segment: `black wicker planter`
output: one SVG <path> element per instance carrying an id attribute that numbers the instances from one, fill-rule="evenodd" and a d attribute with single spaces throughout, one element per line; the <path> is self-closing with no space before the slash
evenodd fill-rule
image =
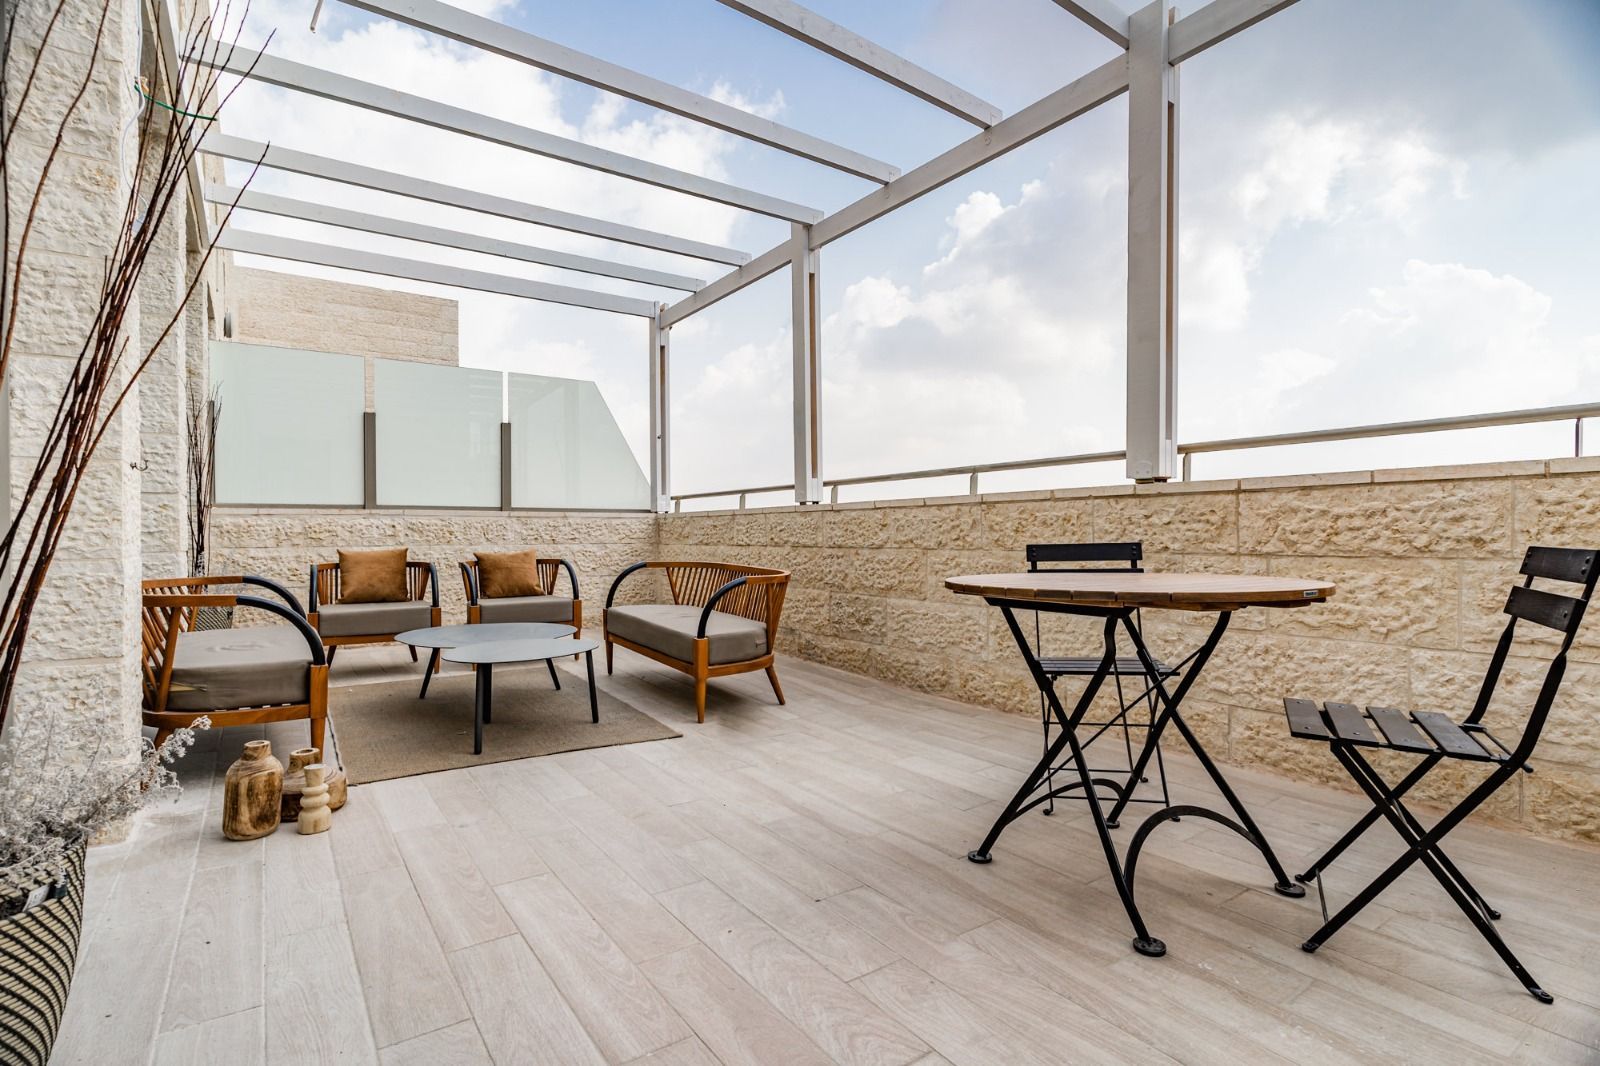
<path id="1" fill-rule="evenodd" d="M 0 1064 L 7 1066 L 46 1066 L 61 1023 L 77 956 L 82 925 L 85 847 L 81 845 L 73 852 L 63 890 L 46 889 L 58 898 L 50 898 L 30 910 L 0 920 Z"/>

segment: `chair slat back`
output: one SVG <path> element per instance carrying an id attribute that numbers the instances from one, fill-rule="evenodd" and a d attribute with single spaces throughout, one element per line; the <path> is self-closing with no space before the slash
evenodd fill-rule
<path id="1" fill-rule="evenodd" d="M 1514 586 L 1510 592 L 1504 611 L 1508 615 L 1565 633 L 1573 632 L 1582 616 L 1583 599 L 1525 586 Z"/>
<path id="2" fill-rule="evenodd" d="M 1474 707 L 1465 722 L 1476 724 L 1486 715 L 1514 640 L 1517 622 L 1524 621 L 1562 633 L 1561 644 L 1550 663 L 1511 760 L 1524 763 L 1533 751 L 1564 677 L 1568 650 L 1579 628 L 1600 573 L 1595 561 L 1600 558 L 1600 550 L 1531 546 L 1526 553 L 1520 571 L 1526 580 L 1510 590 L 1504 611 L 1510 618 L 1496 645 Z M 1577 596 L 1532 587 L 1536 577 L 1582 586 Z"/>
<path id="3" fill-rule="evenodd" d="M 546 594 L 554 594 L 562 567 L 562 560 L 558 558 L 537 558 L 536 569 L 540 586 Z M 478 563 L 476 559 L 461 562 L 466 595 L 470 601 L 475 587 L 481 589 Z"/>
<path id="4" fill-rule="evenodd" d="M 1527 551 L 1520 570 L 1522 575 L 1582 584 L 1589 582 L 1596 570 L 1597 551 L 1590 549 L 1564 548 L 1541 546 L 1530 546 Z"/>
<path id="5" fill-rule="evenodd" d="M 1141 572 L 1142 542 L 1096 542 L 1069 544 L 1030 544 L 1025 547 L 1030 572 L 1042 571 L 1041 563 L 1124 563 L 1130 572 Z M 1055 572 L 1086 572 L 1092 569 L 1122 569 L 1122 567 L 1050 567 Z"/>
<path id="6" fill-rule="evenodd" d="M 703 607 L 720 587 L 739 577 L 772 572 L 758 568 L 700 563 L 670 564 L 665 567 L 674 604 Z M 770 595 L 771 585 L 763 584 L 744 584 L 722 597 L 715 606 L 716 610 L 772 625 L 776 606 Z"/>
<path id="7" fill-rule="evenodd" d="M 313 564 L 314 586 L 312 599 L 318 606 L 337 602 L 340 594 L 340 568 L 337 562 Z"/>

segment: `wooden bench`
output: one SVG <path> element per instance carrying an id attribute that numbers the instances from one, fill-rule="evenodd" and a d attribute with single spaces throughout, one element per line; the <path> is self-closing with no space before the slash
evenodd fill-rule
<path id="1" fill-rule="evenodd" d="M 612 584 L 602 616 L 608 675 L 613 669 L 613 645 L 619 645 L 693 677 L 695 682 L 697 721 L 704 722 L 708 678 L 764 669 L 780 706 L 785 700 L 775 671 L 773 646 L 790 575 L 788 571 L 726 563 L 646 561 L 627 567 Z M 618 589 L 628 576 L 644 569 L 664 570 L 673 603 L 613 606 Z"/>

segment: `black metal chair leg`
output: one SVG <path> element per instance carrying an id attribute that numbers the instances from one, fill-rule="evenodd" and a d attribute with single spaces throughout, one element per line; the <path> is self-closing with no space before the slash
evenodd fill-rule
<path id="1" fill-rule="evenodd" d="M 556 690 L 560 691 L 561 685 L 557 671 L 552 660 L 547 658 L 546 663 L 549 670 L 550 676 Z"/>
<path id="2" fill-rule="evenodd" d="M 1352 844 L 1377 822 L 1382 813 L 1375 807 L 1365 813 L 1348 831 L 1303 873 L 1296 875 L 1296 880 L 1305 883 L 1310 883 L 1323 872 Z M 1438 755 L 1431 755 L 1426 757 L 1412 769 L 1392 792 L 1398 800 L 1443 758 Z"/>
<path id="3" fill-rule="evenodd" d="M 1387 790 L 1381 787 L 1382 780 L 1365 760 L 1343 744 L 1333 744 L 1333 753 L 1410 847 L 1390 869 L 1420 860 L 1463 913 L 1532 996 L 1543 1003 L 1553 1003 L 1553 997 L 1540 986 L 1502 939 L 1493 924 L 1480 908 L 1481 899 L 1473 889 L 1471 895 L 1445 870 L 1438 847 L 1439 826 L 1418 838 L 1414 837 L 1412 827 L 1384 801 Z M 1315 951 L 1335 931 L 1373 900 L 1395 878 L 1386 871 L 1302 946 L 1308 952 Z M 1499 777 L 1500 781 L 1486 791 L 1482 785 L 1445 817 L 1452 829 L 1517 770 L 1513 766 L 1491 775 L 1485 785 Z"/>

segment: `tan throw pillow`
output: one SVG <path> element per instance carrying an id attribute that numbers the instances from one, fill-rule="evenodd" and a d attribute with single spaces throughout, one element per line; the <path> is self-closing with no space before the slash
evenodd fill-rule
<path id="1" fill-rule="evenodd" d="M 401 602 L 411 599 L 407 581 L 407 548 L 352 551 L 339 550 L 340 578 L 340 603 Z"/>
<path id="2" fill-rule="evenodd" d="M 545 595 L 547 590 L 542 586 L 537 566 L 537 549 L 530 549 L 525 551 L 500 553 L 486 552 L 474 553 L 478 566 L 480 595 L 485 598 L 500 598 Z"/>

